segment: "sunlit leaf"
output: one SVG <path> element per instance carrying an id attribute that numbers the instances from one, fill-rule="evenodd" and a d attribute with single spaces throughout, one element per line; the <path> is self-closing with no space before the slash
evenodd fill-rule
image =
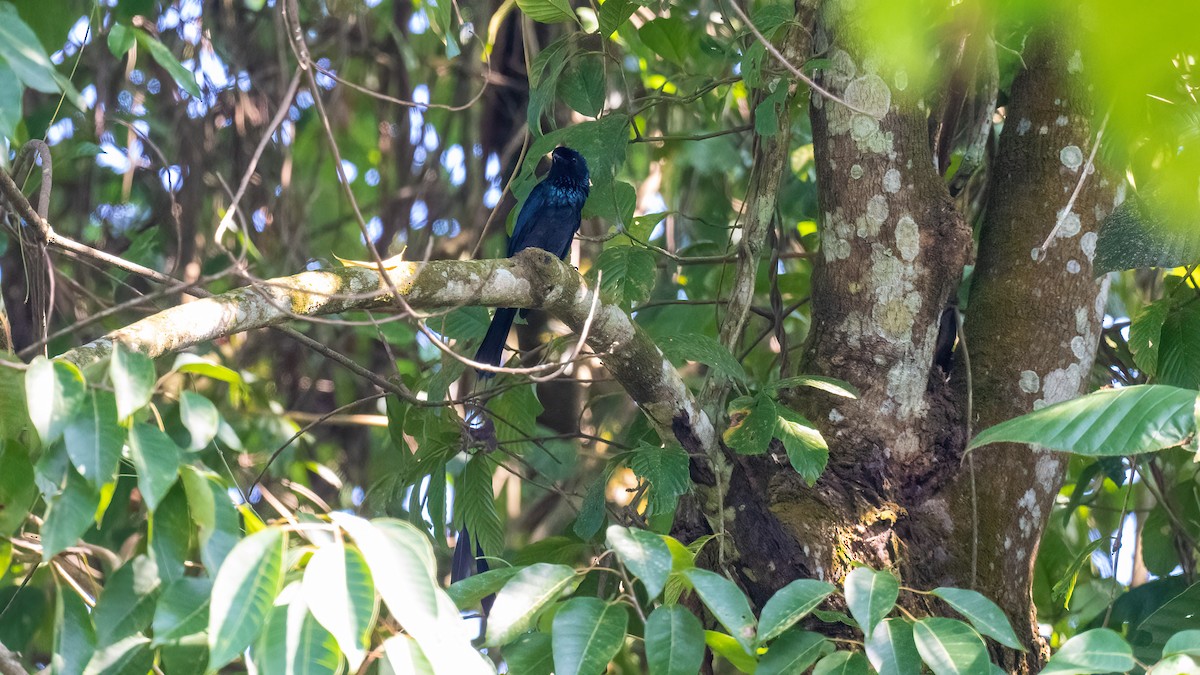
<path id="1" fill-rule="evenodd" d="M 318 622 L 333 635 L 353 670 L 357 670 L 366 656 L 371 630 L 377 611 L 377 602 L 373 580 L 365 559 L 358 550 L 336 540 L 322 545 L 313 555 L 305 568 L 303 586 L 305 602 Z"/>
<path id="2" fill-rule="evenodd" d="M 176 480 L 181 459 L 179 449 L 171 438 L 155 426 L 147 423 L 139 423 L 132 426 L 129 433 L 129 445 L 134 464 L 137 469 L 139 489 L 149 509 L 153 512 Z"/>
<path id="3" fill-rule="evenodd" d="M 672 562 L 670 550 L 660 536 L 647 530 L 613 525 L 608 528 L 606 540 L 609 546 L 619 555 L 622 562 L 645 586 L 647 594 L 651 599 L 656 598 L 662 590 L 671 571 Z"/>
<path id="4" fill-rule="evenodd" d="M 506 584 L 497 596 L 488 620 L 486 642 L 489 646 L 499 646 L 507 643 L 528 630 L 541 612 L 560 596 L 571 591 L 578 582 L 575 570 L 568 566 L 538 563 L 521 570 Z"/>
<path id="5" fill-rule="evenodd" d="M 830 595 L 836 591 L 836 587 L 829 583 L 812 579 L 797 579 L 775 592 L 763 607 L 759 622 L 759 643 L 768 642 L 788 629 L 818 606 Z"/>
<path id="6" fill-rule="evenodd" d="M 86 400 L 85 382 L 81 372 L 72 364 L 60 361 L 51 361 L 39 356 L 30 363 L 25 375 L 25 393 L 29 406 L 29 417 L 43 444 L 49 445 L 60 437 L 64 429 Z M 0 3 L 0 23 L 3 23 L 3 9 L 6 3 Z"/>
<path id="7" fill-rule="evenodd" d="M 130 350 L 118 341 L 114 345 L 109 368 L 109 377 L 115 394 L 117 418 L 124 420 L 149 403 L 155 382 L 155 371 L 153 361 L 142 353 Z"/>
<path id="8" fill-rule="evenodd" d="M 217 574 L 213 585 L 208 628 L 208 637 L 210 654 L 209 669 L 215 670 L 230 662 L 254 641 L 263 627 L 276 595 L 282 587 L 285 537 L 282 528 L 272 527 L 247 537 L 239 542 L 229 554 Z"/>
<path id="9" fill-rule="evenodd" d="M 961 621 L 939 617 L 931 617 L 919 620 L 913 626 L 913 638 L 922 659 L 936 675 L 956 675 L 985 672 L 989 666 L 987 650 L 983 640 L 975 630 Z"/>
<path id="10" fill-rule="evenodd" d="M 646 620 L 644 635 L 646 647 L 647 664 L 651 675 L 693 675 L 699 671 L 703 660 L 704 642 L 704 630 L 698 619 L 686 608 L 680 605 L 661 605 L 654 610 Z"/>
<path id="11" fill-rule="evenodd" d="M 1120 635 L 1111 629 L 1100 628 L 1079 633 L 1067 641 L 1051 658 L 1041 672 L 1046 675 L 1055 674 L 1059 675 L 1122 672 L 1133 669 L 1135 664 L 1130 646 Z"/>
<path id="12" fill-rule="evenodd" d="M 602 672 L 620 649 L 624 641 L 629 612 L 623 603 L 610 603 L 594 597 L 579 597 L 567 601 L 554 616 L 551 635 L 556 675 L 584 675 Z"/>
<path id="13" fill-rule="evenodd" d="M 126 432 L 117 422 L 117 405 L 113 394 L 102 390 L 88 391 L 86 398 L 63 431 L 67 453 L 78 472 L 98 488 L 114 479 L 120 459 Z"/>
<path id="14" fill-rule="evenodd" d="M 760 659 L 755 675 L 784 675 L 804 672 L 820 658 L 833 650 L 833 644 L 821 634 L 809 631 L 787 630 L 770 643 L 767 653 Z"/>
<path id="15" fill-rule="evenodd" d="M 920 672 L 921 666 L 921 658 L 914 641 L 912 624 L 907 620 L 896 618 L 888 618 L 879 623 L 871 633 L 865 644 L 865 650 L 870 663 L 880 675 L 907 675 Z"/>
<path id="16" fill-rule="evenodd" d="M 845 580 L 845 592 L 846 602 L 851 614 L 865 633 L 869 634 L 880 621 L 891 612 L 898 597 L 899 583 L 895 576 L 887 570 L 876 571 L 866 567 L 859 567 L 850 571 Z"/>
<path id="17" fill-rule="evenodd" d="M 1024 651 L 1025 649 L 1017 637 L 1003 611 L 983 594 L 967 589 L 941 587 L 932 591 L 933 595 L 941 598 L 955 610 L 964 616 L 982 634 L 993 638 L 1002 644 L 1011 648 Z"/>
<path id="18" fill-rule="evenodd" d="M 813 669 L 812 675 L 868 675 L 871 671 L 867 660 L 861 652 L 841 651 L 835 651 L 819 661 Z"/>
<path id="19" fill-rule="evenodd" d="M 702 569 L 690 569 L 683 572 L 683 576 L 690 582 L 703 603 L 747 652 L 751 652 L 754 647 L 756 623 L 747 598 L 738 586 L 728 579 L 716 573 Z"/>

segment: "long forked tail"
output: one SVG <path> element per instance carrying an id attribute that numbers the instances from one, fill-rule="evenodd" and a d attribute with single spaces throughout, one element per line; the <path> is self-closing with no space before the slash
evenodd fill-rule
<path id="1" fill-rule="evenodd" d="M 496 312 L 485 336 L 476 353 L 474 360 L 478 362 L 485 363 L 495 366 L 501 366 L 503 350 L 512 324 L 518 310 L 511 308 L 499 308 Z M 477 377 L 482 378 L 489 378 L 494 376 L 495 372 L 477 370 Z"/>

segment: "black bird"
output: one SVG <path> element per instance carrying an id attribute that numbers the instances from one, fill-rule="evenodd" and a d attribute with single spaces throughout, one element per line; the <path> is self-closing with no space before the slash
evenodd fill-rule
<path id="1" fill-rule="evenodd" d="M 589 193 L 589 173 L 586 161 L 576 150 L 559 146 L 552 153 L 552 164 L 547 177 L 532 189 L 518 216 L 506 253 L 510 257 L 527 248 L 539 248 L 565 259 L 581 221 L 581 211 Z M 475 361 L 496 366 L 501 364 L 503 349 L 517 310 L 512 308 L 499 308 L 475 356 Z M 478 378 L 494 377 L 494 372 L 477 370 Z M 521 310 L 524 317 L 528 310 Z"/>

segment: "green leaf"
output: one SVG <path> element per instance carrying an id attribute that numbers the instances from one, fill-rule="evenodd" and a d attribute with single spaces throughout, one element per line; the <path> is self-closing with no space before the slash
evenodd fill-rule
<path id="1" fill-rule="evenodd" d="M 565 565 L 538 563 L 520 570 L 503 588 L 497 596 L 487 623 L 486 645 L 491 646 L 500 646 L 510 642 L 519 635 L 529 630 L 540 613 L 560 596 L 571 591 L 580 582 L 573 569 Z"/>
<path id="2" fill-rule="evenodd" d="M 644 631 L 646 657 L 650 675 L 695 675 L 701 668 L 704 652 L 704 630 L 698 619 L 686 608 L 680 605 L 660 605 L 647 618 Z"/>
<path id="3" fill-rule="evenodd" d="M 645 586 L 647 594 L 650 599 L 656 598 L 662 590 L 671 571 L 672 564 L 671 553 L 666 544 L 660 536 L 647 530 L 611 525 L 606 532 L 607 543 L 620 557 L 623 563 Z"/>
<path id="4" fill-rule="evenodd" d="M 1160 200 L 1155 190 L 1151 189 L 1128 197 L 1103 221 L 1099 230 L 1092 273 L 1099 276 L 1111 271 L 1149 267 L 1170 268 L 1188 264 L 1200 259 L 1200 237 L 1191 223 L 1176 223 L 1171 220 L 1172 208 L 1167 204 L 1159 204 L 1171 200 Z"/>
<path id="5" fill-rule="evenodd" d="M 498 395 L 490 400 L 488 405 L 495 428 L 497 441 L 503 444 L 506 452 L 525 454 L 539 451 L 537 445 L 527 439 L 537 437 L 537 419 L 542 413 L 544 409 L 536 394 L 536 386 L 531 383 L 516 386 Z"/>
<path id="6" fill-rule="evenodd" d="M 942 599 L 954 609 L 968 619 L 971 624 L 982 634 L 993 638 L 1002 644 L 1016 650 L 1025 651 L 1002 610 L 983 594 L 971 590 L 945 587 L 941 587 L 932 591 L 933 595 Z"/>
<path id="7" fill-rule="evenodd" d="M 181 422 L 189 432 L 191 437 L 190 450 L 200 450 L 204 448 L 216 437 L 220 424 L 220 416 L 214 404 L 205 397 L 190 391 L 183 391 L 180 397 L 180 406 L 179 410 Z"/>
<path id="8" fill-rule="evenodd" d="M 606 248 L 596 260 L 593 269 L 599 275 L 601 291 L 604 296 L 625 307 L 647 300 L 653 288 L 656 274 L 655 256 L 650 251 L 638 247 L 628 246 Z"/>
<path id="9" fill-rule="evenodd" d="M 1051 658 L 1041 672 L 1045 675 L 1055 674 L 1059 675 L 1122 672 L 1129 671 L 1135 667 L 1132 651 L 1128 643 L 1115 631 L 1105 628 L 1099 628 L 1080 633 L 1068 640 Z"/>
<path id="10" fill-rule="evenodd" d="M 661 338 L 659 345 L 664 355 L 674 363 L 681 361 L 693 361 L 707 366 L 714 371 L 740 382 L 746 381 L 747 376 L 740 362 L 722 345 L 714 338 L 708 335 L 697 333 L 683 333 L 676 335 Z"/>
<path id="11" fill-rule="evenodd" d="M 303 586 L 305 602 L 317 621 L 333 635 L 342 651 L 346 656 L 352 671 L 357 671 L 365 658 L 370 644 L 370 634 L 377 612 L 377 599 L 371 574 L 364 557 L 357 549 L 345 546 L 339 539 L 321 545 L 310 559 L 304 571 Z"/>
<path id="12" fill-rule="evenodd" d="M 623 603 L 608 603 L 598 598 L 578 597 L 567 601 L 555 615 L 552 624 L 552 645 L 556 675 L 588 675 L 603 672 L 612 658 L 616 655 L 624 641 L 628 618 L 628 611 Z"/>
<path id="13" fill-rule="evenodd" d="M 867 660 L 861 652 L 835 651 L 824 658 L 813 668 L 812 675 L 868 675 L 871 671 Z"/>
<path id="14" fill-rule="evenodd" d="M 477 606 L 484 597 L 495 594 L 514 576 L 524 567 L 504 567 L 473 575 L 454 583 L 446 589 L 450 597 L 459 609 L 464 610 Z"/>
<path id="15" fill-rule="evenodd" d="M 485 335 L 490 323 L 487 311 L 484 307 L 474 306 L 458 308 L 444 316 L 440 322 L 431 321 L 430 325 L 436 328 L 440 334 L 448 338 L 458 340 L 469 340 L 480 339 Z"/>
<path id="16" fill-rule="evenodd" d="M 987 650 L 982 638 L 974 629 L 961 621 L 939 617 L 932 617 L 919 620 L 913 625 L 913 636 L 917 649 L 923 660 L 936 675 L 957 675 L 967 673 L 983 673 L 989 671 Z"/>
<path id="17" fill-rule="evenodd" d="M 391 668 L 390 672 L 400 675 L 437 675 L 418 643 L 408 635 L 402 634 L 397 634 L 384 641 L 383 645 L 386 665 Z M 380 673 L 389 672 L 381 667 Z"/>
<path id="18" fill-rule="evenodd" d="M 154 563 L 148 556 L 139 555 L 118 569 L 107 581 L 92 614 L 96 627 L 97 647 L 103 648 L 131 636 L 137 635 L 150 625 L 155 613 L 155 606 L 161 591 L 160 581 Z"/>
<path id="19" fill-rule="evenodd" d="M 209 575 L 213 575 L 223 564 L 224 560 L 240 539 L 241 531 L 239 517 L 224 486 L 216 474 L 201 471 L 186 465 L 182 469 L 182 474 L 189 514 L 198 527 L 201 560 Z"/>
<path id="20" fill-rule="evenodd" d="M 871 664 L 880 675 L 907 675 L 921 672 L 921 658 L 914 641 L 912 624 L 903 619 L 887 618 L 878 624 L 867 639 L 865 645 L 866 654 Z"/>
<path id="21" fill-rule="evenodd" d="M 761 100 L 755 108 L 753 119 L 756 134 L 765 137 L 773 136 L 779 132 L 779 114 L 778 107 L 786 104 L 788 87 L 785 82 L 779 82 L 775 90 Z"/>
<path id="22" fill-rule="evenodd" d="M 189 513 L 186 493 L 183 485 L 177 482 L 159 504 L 157 509 L 148 516 L 148 549 L 154 560 L 161 580 L 166 584 L 182 577 L 184 572 L 184 564 L 189 554 L 191 536 L 194 526 Z"/>
<path id="23" fill-rule="evenodd" d="M 24 87 L 12 69 L 4 62 L 0 60 L 0 138 L 12 139 L 18 126 L 23 118 L 23 97 Z"/>
<path id="24" fill-rule="evenodd" d="M 255 664 L 260 675 L 293 675 L 299 673 L 310 675 L 333 675 L 344 672 L 336 640 L 309 612 L 299 588 L 299 582 L 294 582 L 286 587 L 280 595 L 280 603 L 270 608 L 261 632 L 252 648 L 251 659 Z"/>
<path id="25" fill-rule="evenodd" d="M 763 644 L 781 634 L 817 607 L 830 595 L 836 591 L 836 586 L 822 581 L 810 579 L 797 579 L 778 590 L 767 602 L 762 610 L 759 622 L 759 644 Z"/>
<path id="26" fill-rule="evenodd" d="M 587 540 L 596 534 L 604 523 L 606 517 L 605 506 L 606 502 L 605 487 L 609 473 L 607 470 L 592 483 L 587 492 L 581 505 L 580 510 L 573 528 L 573 533 L 581 539 Z"/>
<path id="27" fill-rule="evenodd" d="M 515 674 L 520 673 L 524 675 L 551 675 L 554 667 L 552 641 L 551 636 L 543 633 L 533 633 L 523 635 L 503 649 L 505 660 L 509 666 L 509 672 Z"/>
<path id="28" fill-rule="evenodd" d="M 564 102 L 574 110 L 587 117 L 598 117 L 604 107 L 607 91 L 603 56 L 597 53 L 585 52 L 572 59 L 565 68 L 557 85 L 558 94 Z"/>
<path id="29" fill-rule="evenodd" d="M 1128 347 L 1133 356 L 1136 367 L 1151 378 L 1157 374 L 1160 350 L 1160 339 L 1163 326 L 1172 304 L 1171 298 L 1163 298 L 1144 307 L 1133 319 L 1129 328 Z"/>
<path id="30" fill-rule="evenodd" d="M 211 362 L 197 355 L 188 353 L 182 353 L 177 356 L 171 368 L 171 372 L 199 375 L 227 383 L 234 386 L 243 386 L 243 381 L 240 375 L 231 369 Z"/>
<path id="31" fill-rule="evenodd" d="M 689 460 L 686 452 L 678 445 L 669 445 L 665 447 L 658 447 L 643 443 L 628 455 L 628 467 L 638 476 L 650 482 L 649 502 L 651 514 L 658 515 L 674 511 L 678 497 L 689 492 L 692 486 L 689 470 Z"/>
<path id="32" fill-rule="evenodd" d="M 153 664 L 154 654 L 150 647 L 150 640 L 141 634 L 126 637 L 106 647 L 97 650 L 84 671 L 84 675 L 108 675 L 112 673 L 129 674 L 149 672 Z"/>
<path id="33" fill-rule="evenodd" d="M 125 430 L 118 424 L 116 399 L 113 394 L 103 390 L 89 391 L 86 398 L 64 430 L 64 442 L 68 456 L 81 475 L 98 488 L 114 480 L 125 439 Z"/>
<path id="34" fill-rule="evenodd" d="M 153 361 L 141 352 L 131 351 L 118 341 L 114 345 L 109 371 L 110 380 L 114 388 L 118 418 L 123 421 L 149 403 L 156 379 Z"/>
<path id="35" fill-rule="evenodd" d="M 992 443 L 1003 442 L 1027 443 L 1088 456 L 1121 456 L 1153 451 L 1180 444 L 1196 431 L 1194 413 L 1196 392 L 1163 385 L 1137 385 L 1115 389 L 1102 390 L 1068 401 L 1049 406 L 993 426 L 978 434 L 969 446 L 968 450 Z"/>
<path id="36" fill-rule="evenodd" d="M 761 392 L 753 397 L 740 397 L 730 402 L 729 415 L 731 423 L 722 436 L 726 444 L 740 454 L 749 455 L 765 454 L 774 436 L 779 419 L 776 403 L 770 395 L 765 392 Z"/>
<path id="37" fill-rule="evenodd" d="M 34 470 L 26 450 L 21 444 L 11 441 L 0 441 L 0 541 L 13 534 L 24 522 L 33 506 L 38 491 L 34 478 Z"/>
<path id="38" fill-rule="evenodd" d="M 1200 332 L 1200 305 L 1190 302 L 1177 307 L 1167 315 L 1161 328 L 1156 382 L 1160 384 L 1192 389 L 1200 388 L 1200 340 L 1194 339 Z"/>
<path id="39" fill-rule="evenodd" d="M 209 616 L 209 601 L 213 586 L 213 581 L 207 578 L 191 577 L 181 577 L 172 582 L 165 588 L 153 614 L 152 626 L 154 634 L 153 646 L 157 647 L 206 630 L 208 626 Z"/>
<path id="40" fill-rule="evenodd" d="M 504 549 L 504 531 L 497 514 L 492 488 L 492 480 L 493 466 L 486 455 L 481 453 L 475 455 L 464 468 L 459 488 L 456 493 L 455 506 L 457 512 L 455 522 L 460 522 L 469 529 L 476 544 L 482 548 L 485 556 L 500 556 Z"/>
<path id="41" fill-rule="evenodd" d="M 136 41 L 136 37 L 134 30 L 120 23 L 113 23 L 109 31 L 107 42 L 108 47 L 113 56 L 119 59 L 125 55 L 134 45 Z"/>
<path id="42" fill-rule="evenodd" d="M 523 13 L 535 21 L 543 23 L 556 23 L 575 20 L 575 13 L 567 0 L 517 0 L 517 4 Z"/>
<path id="43" fill-rule="evenodd" d="M 155 37 L 140 29 L 134 29 L 137 42 L 143 47 L 156 62 L 168 72 L 178 85 L 195 98 L 200 98 L 202 93 L 197 83 L 196 76 L 186 68 L 182 66 L 166 46 Z"/>
<path id="44" fill-rule="evenodd" d="M 217 670 L 234 659 L 253 642 L 262 629 L 275 598 L 283 586 L 285 539 L 283 530 L 277 527 L 269 527 L 243 539 L 233 548 L 217 573 L 213 586 L 208 628 L 209 670 Z"/>
<path id="45" fill-rule="evenodd" d="M 136 423 L 130 429 L 128 440 L 132 458 L 138 474 L 138 486 L 148 508 L 153 512 L 176 481 L 181 460 L 179 447 L 175 445 L 174 441 L 157 427 L 146 423 Z"/>
<path id="46" fill-rule="evenodd" d="M 783 405 L 777 405 L 779 415 L 775 435 L 784 445 L 791 465 L 805 480 L 809 486 L 813 485 L 823 472 L 827 464 L 829 455 L 828 446 L 820 432 L 808 420 L 798 413 Z"/>
<path id="47" fill-rule="evenodd" d="M 779 635 L 770 645 L 766 654 L 761 657 L 755 675 L 785 675 L 804 672 L 820 658 L 833 649 L 833 644 L 821 634 L 808 631 L 788 630 Z"/>
<path id="48" fill-rule="evenodd" d="M 633 186 L 623 181 L 603 181 L 593 186 L 583 210 L 583 218 L 599 218 L 615 225 L 627 227 L 634 224 L 637 193 Z M 606 249 L 629 244 L 630 239 L 619 237 L 606 244 Z"/>
<path id="49" fill-rule="evenodd" d="M 1163 658 L 1175 655 L 1179 655 L 1200 656 L 1200 630 L 1185 630 L 1177 633 L 1168 639 L 1163 649 Z"/>
<path id="50" fill-rule="evenodd" d="M 609 37 L 630 18 L 639 5 L 631 0 L 607 0 L 600 5 L 598 18 L 599 32 L 601 37 L 605 38 Z"/>
<path id="51" fill-rule="evenodd" d="M 59 438 L 67 425 L 86 400 L 86 386 L 82 373 L 73 364 L 59 361 L 50 361 L 40 356 L 30 363 L 25 375 L 25 393 L 29 406 L 29 418 L 43 444 L 48 446 Z M 0 23 L 3 23 L 4 8 L 6 3 L 0 3 Z"/>
<path id="52" fill-rule="evenodd" d="M 740 641 L 724 633 L 705 630 L 705 643 L 714 653 L 724 658 L 742 673 L 754 673 L 757 665 L 755 657 L 748 652 Z"/>
<path id="53" fill-rule="evenodd" d="M 100 495 L 97 489 L 76 472 L 69 469 L 65 486 L 57 495 L 48 500 L 44 523 L 41 529 L 41 541 L 43 549 L 43 560 L 48 561 L 56 554 L 75 544 L 94 522 L 100 503 Z"/>
<path id="54" fill-rule="evenodd" d="M 711 571 L 695 568 L 684 571 L 683 574 L 692 585 L 700 599 L 722 626 L 726 628 L 747 653 L 753 653 L 755 637 L 755 619 L 746 596 L 737 585 L 728 579 Z"/>
<path id="55" fill-rule="evenodd" d="M 849 611 L 865 634 L 870 634 L 878 623 L 891 612 L 898 597 L 899 583 L 895 576 L 887 570 L 876 571 L 866 567 L 859 567 L 852 570 L 845 579 L 845 596 Z"/>
<path id="56" fill-rule="evenodd" d="M 673 16 L 656 18 L 644 24 L 638 31 L 640 38 L 647 47 L 664 59 L 678 65 L 683 65 L 697 49 L 697 36 L 678 16 Z"/>
<path id="57" fill-rule="evenodd" d="M 58 581 L 57 586 L 53 653 L 51 659 L 51 673 L 73 673 L 82 672 L 93 655 L 96 645 L 95 629 L 88 609 L 75 590 L 62 581 Z"/>
<path id="58" fill-rule="evenodd" d="M 779 379 L 764 386 L 764 390 L 775 391 L 802 386 L 817 389 L 836 396 L 852 399 L 857 399 L 859 395 L 858 390 L 848 383 L 835 378 L 807 375 Z"/>
<path id="59" fill-rule="evenodd" d="M 34 31 L 21 19 L 15 7 L 9 2 L 0 2 L 0 61 L 6 61 L 10 68 L 26 86 L 45 93 L 58 93 L 60 88 L 56 79 L 54 66 Z"/>
<path id="60" fill-rule="evenodd" d="M 1063 573 L 1061 578 L 1052 586 L 1052 599 L 1066 607 L 1069 603 L 1080 571 L 1090 560 L 1094 552 L 1108 543 L 1109 539 L 1101 537 L 1091 541 L 1080 550 L 1074 559 Z"/>

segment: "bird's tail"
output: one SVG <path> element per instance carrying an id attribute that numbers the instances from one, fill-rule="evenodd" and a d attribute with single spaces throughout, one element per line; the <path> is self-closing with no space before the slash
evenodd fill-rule
<path id="1" fill-rule="evenodd" d="M 511 308 L 499 308 L 496 312 L 487 332 L 474 357 L 475 361 L 500 367 L 504 347 L 512 324 L 518 310 Z M 482 378 L 489 378 L 494 376 L 495 372 L 477 370 L 477 377 Z"/>

